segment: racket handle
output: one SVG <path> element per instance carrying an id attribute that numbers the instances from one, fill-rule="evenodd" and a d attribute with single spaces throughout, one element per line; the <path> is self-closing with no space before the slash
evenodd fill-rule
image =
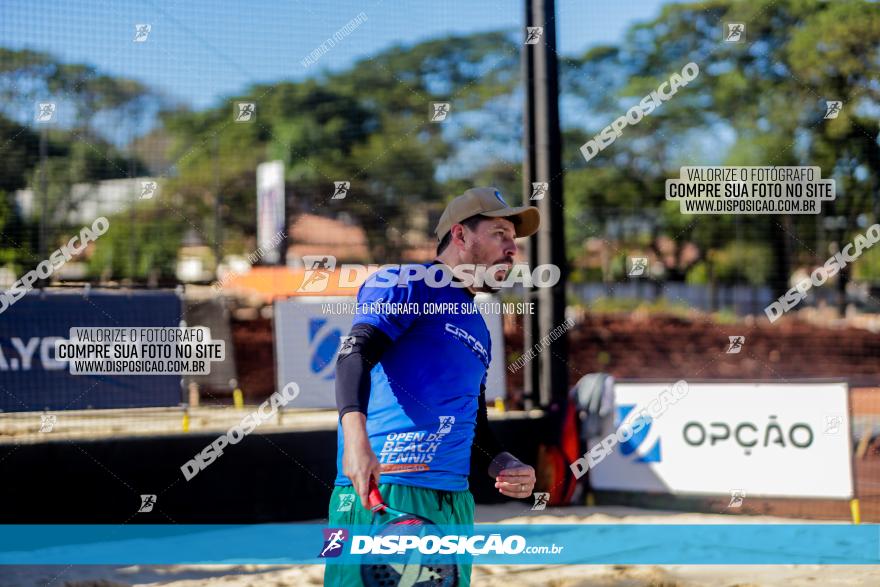
<path id="1" fill-rule="evenodd" d="M 372 512 L 380 511 L 384 511 L 387 506 L 386 505 L 373 476 L 371 474 L 369 483 L 368 504 Z"/>

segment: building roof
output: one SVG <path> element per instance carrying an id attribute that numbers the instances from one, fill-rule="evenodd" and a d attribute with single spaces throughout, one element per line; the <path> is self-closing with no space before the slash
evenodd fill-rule
<path id="1" fill-rule="evenodd" d="M 306 255 L 331 255 L 339 259 L 366 261 L 369 257 L 369 249 L 365 231 L 359 226 L 347 223 L 340 220 L 304 213 L 293 218 L 289 226 L 290 244 L 288 251 L 288 258 L 292 256 L 299 257 Z"/>
<path id="2" fill-rule="evenodd" d="M 296 296 L 356 296 L 359 287 L 365 278 L 357 281 L 356 285 L 344 287 L 339 285 L 340 271 L 308 271 L 302 268 L 280 267 L 254 267 L 249 272 L 241 274 L 231 274 L 222 281 L 223 289 L 232 293 L 258 297 L 267 304 L 277 299 Z"/>

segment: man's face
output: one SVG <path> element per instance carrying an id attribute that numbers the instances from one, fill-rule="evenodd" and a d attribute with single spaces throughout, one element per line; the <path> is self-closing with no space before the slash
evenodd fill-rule
<path id="1" fill-rule="evenodd" d="M 502 218 L 494 218 L 480 221 L 472 231 L 463 226 L 462 236 L 461 263 L 480 265 L 487 267 L 499 264 L 506 267 L 493 272 L 495 280 L 500 281 L 504 279 L 512 266 L 517 249 L 514 239 L 515 235 L 514 224 L 509 220 Z M 486 292 L 496 292 L 499 288 L 485 284 L 476 290 Z"/>

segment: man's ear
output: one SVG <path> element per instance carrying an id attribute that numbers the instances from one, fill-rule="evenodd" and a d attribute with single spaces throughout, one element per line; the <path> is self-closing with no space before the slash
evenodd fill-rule
<path id="1" fill-rule="evenodd" d="M 461 224 L 454 224 L 451 228 L 450 232 L 451 236 L 451 241 L 455 241 L 457 240 L 464 241 L 465 226 Z"/>

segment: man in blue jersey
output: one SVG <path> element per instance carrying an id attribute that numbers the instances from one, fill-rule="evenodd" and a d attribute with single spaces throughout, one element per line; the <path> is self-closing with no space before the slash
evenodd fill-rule
<path id="1" fill-rule="evenodd" d="M 466 265 L 491 268 L 491 277 L 500 282 L 512 266 L 517 247 L 514 240 L 536 233 L 541 219 L 536 207 L 510 207 L 496 188 L 471 188 L 448 204 L 435 231 L 439 242 L 435 262 L 379 271 L 361 287 L 352 330 L 343 340 L 336 364 L 336 398 L 339 411 L 337 474 L 329 508 L 329 526 L 370 524 L 367 496 L 371 477 L 375 479 L 384 498 L 391 507 L 421 515 L 440 525 L 473 525 L 474 502 L 467 485 L 472 453 L 502 494 L 516 498 L 530 497 L 535 484 L 535 470 L 501 448 L 488 426 L 485 393 L 486 376 L 492 352 L 489 330 L 473 303 L 476 291 L 496 291 L 491 285 L 454 283 L 437 277 Z M 325 585 L 361 585 L 358 569 L 350 566 L 326 565 Z M 460 586 L 470 585 L 470 565 L 459 565 Z M 421 311 L 430 308 L 442 308 L 440 312 Z"/>

